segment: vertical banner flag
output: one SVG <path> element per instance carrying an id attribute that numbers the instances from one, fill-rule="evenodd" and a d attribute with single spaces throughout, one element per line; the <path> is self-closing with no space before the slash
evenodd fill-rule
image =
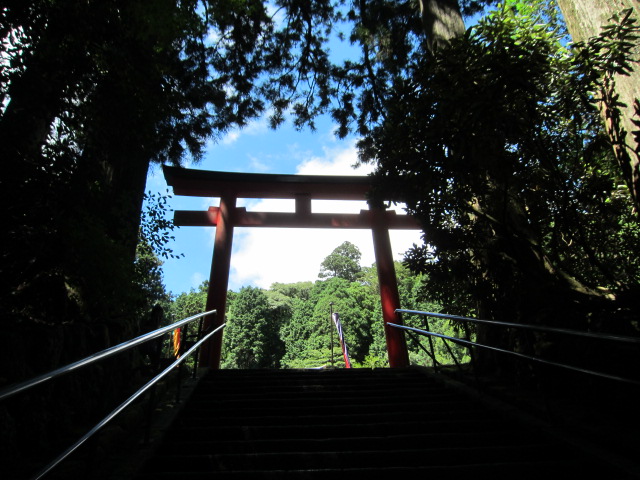
<path id="1" fill-rule="evenodd" d="M 172 342 L 173 352 L 175 357 L 178 358 L 180 357 L 180 352 L 181 334 L 181 330 L 180 328 L 176 328 L 173 332 L 172 337 Z"/>
<path id="2" fill-rule="evenodd" d="M 342 326 L 339 317 L 339 313 L 333 313 L 332 318 L 338 332 L 340 344 L 341 346 L 345 363 L 345 368 L 351 368 L 351 364 L 349 359 L 348 350 L 346 343 L 344 340 Z"/>

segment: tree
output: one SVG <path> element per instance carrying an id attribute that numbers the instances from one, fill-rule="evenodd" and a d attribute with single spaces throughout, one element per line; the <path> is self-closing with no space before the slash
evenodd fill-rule
<path id="1" fill-rule="evenodd" d="M 305 281 L 303 282 L 299 282 L 287 284 L 283 284 L 277 282 L 272 285 L 270 291 L 275 292 L 281 293 L 283 295 L 292 299 L 301 299 L 305 300 L 309 298 L 310 292 L 313 286 L 313 283 L 309 281 Z"/>
<path id="2" fill-rule="evenodd" d="M 355 281 L 361 269 L 359 262 L 361 257 L 361 253 L 357 246 L 345 240 L 341 245 L 337 247 L 325 258 L 321 264 L 321 270 L 319 274 L 319 278 L 331 278 L 335 277 L 344 279 L 350 281 Z"/>
<path id="3" fill-rule="evenodd" d="M 99 258 L 119 272 L 109 290 L 121 285 L 134 260 L 147 170 L 151 162 L 179 164 L 186 156 L 198 161 L 206 140 L 246 123 L 272 107 L 276 113 L 298 104 L 305 95 L 296 87 L 306 83 L 315 85 L 313 92 L 327 96 L 328 84 L 312 80 L 321 72 L 328 72 L 325 31 L 335 16 L 327 0 L 287 3 L 275 14 L 266 2 L 251 0 L 217 2 L 184 0 L 162 0 L 149 9 L 145 1 L 116 0 L 104 3 L 34 0 L 10 3 L 0 11 L 3 62 L 0 66 L 0 153 L 4 167 L 0 182 L 0 198 L 5 206 L 6 239 L 0 257 L 2 304 L 8 315 L 26 315 L 30 320 L 53 323 L 70 318 L 44 306 L 69 303 L 89 319 L 98 315 L 122 318 L 127 306 L 113 297 L 105 305 L 85 292 L 99 290 L 94 273 L 101 267 Z M 35 302 L 33 292 L 56 297 L 47 302 Z M 23 306 L 35 305 L 27 312 Z"/>
<path id="4" fill-rule="evenodd" d="M 360 143 L 362 159 L 375 162 L 382 197 L 407 202 L 408 211 L 423 222 L 425 245 L 413 249 L 406 257 L 413 270 L 425 272 L 434 299 L 453 312 L 535 323 L 561 323 L 584 329 L 589 318 L 602 322 L 619 307 L 631 318 L 635 306 L 625 300 L 627 292 L 637 290 L 637 262 L 626 272 L 619 268 L 619 252 L 631 253 L 637 238 L 629 212 L 629 198 L 617 189 L 619 176 L 606 141 L 593 97 L 580 93 L 593 91 L 599 74 L 589 58 L 563 48 L 557 32 L 538 23 L 535 18 L 516 14 L 506 5 L 461 37 L 435 52 L 432 58 L 414 56 L 413 75 L 396 75 L 385 99 L 380 97 L 381 120 Z M 604 36 L 600 40 L 610 52 L 621 41 Z M 606 246 L 596 241 L 597 237 L 612 239 Z"/>
<path id="5" fill-rule="evenodd" d="M 197 289 L 192 289 L 188 292 L 181 293 L 173 299 L 167 316 L 165 315 L 169 322 L 175 322 L 205 311 L 207 293 L 209 285 L 208 286 L 208 281 L 204 281 Z"/>
<path id="6" fill-rule="evenodd" d="M 270 307 L 267 295 L 261 289 L 250 287 L 244 287 L 238 293 L 229 307 L 223 346 L 223 367 L 228 368 L 278 368 L 283 348 L 279 335 L 280 326 L 278 322 L 278 317 Z"/>
<path id="7" fill-rule="evenodd" d="M 25 304 L 31 302 L 29 292 L 42 287 L 41 278 L 59 286 L 48 294 L 78 303 L 85 318 L 121 317 L 128 309 L 124 298 L 112 295 L 106 303 L 93 293 L 102 290 L 107 297 L 131 281 L 129 274 L 135 255 L 146 174 L 150 158 L 168 151 L 174 142 L 190 141 L 170 117 L 180 108 L 181 94 L 201 98 L 203 93 L 191 87 L 178 91 L 178 82 L 198 74 L 190 60 L 176 61 L 197 28 L 187 7 L 164 2 L 157 10 L 145 8 L 140 2 L 113 2 L 97 5 L 62 1 L 50 2 L 17 2 L 2 11 L 3 39 L 9 47 L 9 61 L 2 64 L 3 108 L 0 123 L 1 152 L 7 174 L 2 176 L 2 199 L 8 204 L 7 226 L 12 242 L 3 247 L 1 268 L 9 277 L 3 286 L 11 306 L 23 296 Z M 59 311 L 32 311 L 29 316 L 54 324 L 60 320 Z M 171 135 L 162 134 L 163 122 L 171 122 L 176 129 Z M 194 127 L 193 140 L 199 135 Z"/>
<path id="8" fill-rule="evenodd" d="M 165 309 L 169 306 L 170 296 L 167 292 L 163 282 L 162 267 L 162 262 L 157 256 L 147 241 L 143 240 L 138 244 L 136 252 L 136 259 L 134 264 L 136 280 L 137 279 L 136 283 L 141 293 L 141 307 L 138 312 L 142 316 L 150 315 L 151 309 L 156 305 L 160 305 Z"/>
<path id="9" fill-rule="evenodd" d="M 624 178 L 635 204 L 635 208 L 640 211 L 640 141 L 640 70 L 637 65 L 637 56 L 640 52 L 637 33 L 630 35 L 630 28 L 638 23 L 640 16 L 640 8 L 634 0 L 557 0 L 562 12 L 569 32 L 579 48 L 583 48 L 590 39 L 597 38 L 603 29 L 608 30 L 611 36 L 616 36 L 621 40 L 617 51 L 606 50 L 610 57 L 603 55 L 602 44 L 593 44 L 586 54 L 594 57 L 595 62 L 600 55 L 603 63 L 602 79 L 599 85 L 601 108 L 607 131 Z M 636 67 L 631 67 L 627 61 L 632 55 L 636 56 Z M 618 19 L 617 23 L 611 24 L 612 19 Z"/>
<path id="10" fill-rule="evenodd" d="M 464 34 L 465 28 L 461 13 L 459 4 L 457 0 L 419 0 L 421 15 L 425 32 L 428 39 L 428 44 L 430 52 L 435 52 L 439 47 L 447 44 L 452 39 L 460 36 Z"/>
<path id="11" fill-rule="evenodd" d="M 286 352 L 282 361 L 285 366 L 292 367 L 312 358 L 316 359 L 323 356 L 320 352 L 330 353 L 331 344 L 331 334 L 333 330 L 334 361 L 341 357 L 339 342 L 330 318 L 331 311 L 339 313 L 343 326 L 344 336 L 352 357 L 356 361 L 362 361 L 368 353 L 372 338 L 372 315 L 374 303 L 378 296 L 371 297 L 369 288 L 358 282 L 352 282 L 340 277 L 335 277 L 316 282 L 312 290 L 308 301 L 297 303 L 289 322 L 283 325 L 281 336 L 286 345 Z M 328 363 L 329 358 L 325 357 L 326 361 L 318 366 Z"/>

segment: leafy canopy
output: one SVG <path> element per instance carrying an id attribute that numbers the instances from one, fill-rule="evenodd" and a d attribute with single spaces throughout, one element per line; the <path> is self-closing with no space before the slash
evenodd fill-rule
<path id="1" fill-rule="evenodd" d="M 325 258 L 321 264 L 321 269 L 319 275 L 320 278 L 341 278 L 350 281 L 355 281 L 358 277 L 361 270 L 360 261 L 361 257 L 361 253 L 357 246 L 347 241 L 346 241 L 336 248 Z"/>
<path id="2" fill-rule="evenodd" d="M 586 318 L 575 302 L 588 309 L 608 309 L 610 300 L 622 300 L 627 290 L 638 288 L 638 257 L 632 253 L 637 240 L 628 194 L 618 188 L 622 181 L 603 130 L 595 94 L 603 73 L 602 62 L 624 66 L 624 39 L 607 31 L 584 49 L 568 50 L 563 44 L 563 33 L 533 16 L 523 15 L 505 4 L 434 56 L 415 56 L 404 73 L 393 76 L 378 104 L 384 116 L 359 143 L 362 161 L 374 162 L 381 197 L 407 202 L 408 211 L 423 223 L 425 244 L 408 253 L 407 262 L 414 270 L 426 272 L 434 294 L 440 302 L 459 311 L 506 318 L 515 315 L 534 321 L 545 321 L 542 305 L 554 305 L 567 322 Z"/>

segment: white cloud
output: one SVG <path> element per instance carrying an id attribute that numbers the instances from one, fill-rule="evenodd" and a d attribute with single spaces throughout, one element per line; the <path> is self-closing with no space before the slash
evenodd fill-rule
<path id="1" fill-rule="evenodd" d="M 261 160 L 254 156 L 250 156 L 250 164 L 251 170 L 255 172 L 259 172 L 263 173 L 269 171 L 271 167 L 265 162 Z"/>
<path id="2" fill-rule="evenodd" d="M 229 145 L 235 143 L 240 137 L 240 130 L 236 129 L 234 129 L 226 134 L 222 139 L 220 143 L 224 145 Z"/>
<path id="3" fill-rule="evenodd" d="M 346 147 L 323 148 L 324 153 L 324 157 L 312 157 L 303 161 L 297 168 L 297 174 L 316 175 L 366 175 L 374 170 L 371 165 L 362 165 L 354 168 L 357 162 L 357 151 L 354 140 Z"/>
<path id="4" fill-rule="evenodd" d="M 196 272 L 191 275 L 190 282 L 191 288 L 195 289 L 201 285 L 204 280 L 208 280 L 206 276 L 200 272 Z"/>
<path id="5" fill-rule="evenodd" d="M 259 118 L 250 122 L 246 126 L 239 128 L 235 128 L 229 131 L 220 141 L 221 144 L 226 145 L 230 145 L 234 143 L 243 135 L 248 135 L 252 136 L 259 135 L 268 131 L 269 129 L 268 123 L 269 113 L 268 112 Z"/>
<path id="6" fill-rule="evenodd" d="M 286 283 L 300 281 L 316 280 L 322 260 L 345 240 L 356 244 L 362 253 L 362 266 L 369 266 L 375 262 L 371 232 L 367 230 L 249 228 L 237 228 L 234 237 L 230 286 L 235 289 L 240 286 L 251 285 L 268 288 L 275 282 Z M 352 144 L 344 148 L 325 149 L 325 156 L 307 159 L 300 164 L 297 170 L 298 174 L 364 175 L 370 171 L 370 166 L 356 170 L 352 168 L 357 159 L 356 145 Z M 365 202 L 313 201 L 312 208 L 313 212 L 356 213 L 367 207 Z M 420 231 L 390 231 L 392 246 L 396 259 L 400 260 L 404 252 L 414 243 L 420 243 Z M 243 202 L 247 209 L 253 211 L 294 211 L 294 202 L 290 200 L 277 200 L 269 199 Z"/>

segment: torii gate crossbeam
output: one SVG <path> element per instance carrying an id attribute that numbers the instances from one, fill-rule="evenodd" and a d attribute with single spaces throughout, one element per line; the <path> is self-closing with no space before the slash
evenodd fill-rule
<path id="1" fill-rule="evenodd" d="M 390 367 L 406 367 L 409 363 L 406 342 L 402 330 L 387 327 L 387 323 L 402 323 L 396 311 L 400 306 L 395 270 L 388 229 L 420 229 L 414 218 L 370 205 L 368 210 L 363 210 L 358 214 L 327 214 L 311 213 L 311 199 L 340 200 L 365 200 L 371 186 L 371 177 L 355 176 L 331 176 L 252 174 L 208 171 L 164 166 L 163 170 L 167 184 L 173 187 L 174 195 L 220 197 L 220 207 L 211 207 L 206 211 L 175 211 L 174 223 L 179 226 L 215 226 L 216 232 L 206 309 L 218 311 L 214 320 L 209 320 L 205 326 L 214 328 L 224 323 L 234 227 L 318 228 L 371 229 L 373 238 Z M 278 198 L 295 200 L 295 213 L 269 212 L 248 212 L 243 208 L 236 208 L 237 198 Z M 200 360 L 209 367 L 218 368 L 221 356 L 222 336 L 218 335 L 204 347 Z"/>

